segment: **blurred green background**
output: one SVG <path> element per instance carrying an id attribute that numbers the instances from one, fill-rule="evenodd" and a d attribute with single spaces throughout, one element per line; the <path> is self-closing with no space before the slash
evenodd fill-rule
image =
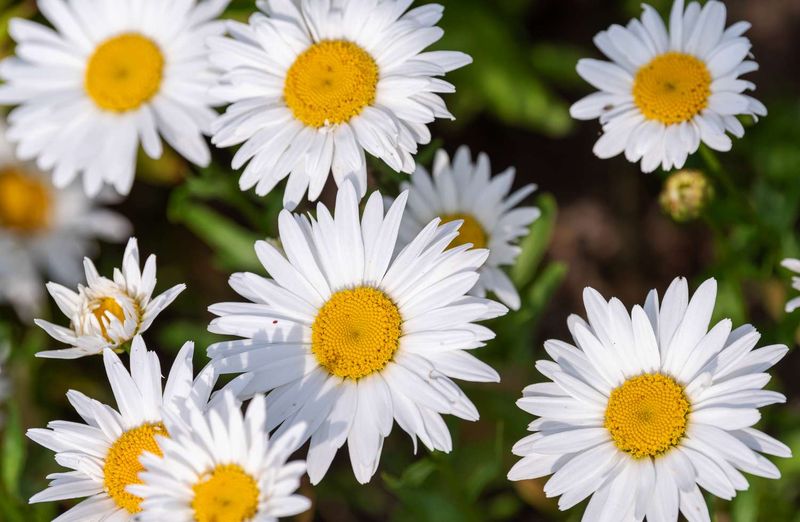
<path id="1" fill-rule="evenodd" d="M 412 453 L 411 441 L 397 428 L 386 442 L 380 469 L 370 485 L 358 487 L 343 451 L 319 488 L 303 485 L 303 493 L 314 500 L 314 511 L 297 518 L 306 521 L 579 521 L 583 507 L 562 514 L 542 492 L 543 480 L 509 483 L 504 476 L 516 458 L 509 451 L 532 419 L 513 405 L 526 384 L 542 379 L 533 367 L 546 338 L 568 339 L 566 316 L 583 310 L 580 295 L 586 285 L 631 304 L 642 302 L 649 288 L 664 290 L 673 276 L 686 275 L 694 286 L 711 275 L 720 281 L 716 318 L 731 317 L 736 325 L 751 321 L 763 333 L 762 343 L 797 344 L 800 314 L 784 315 L 783 305 L 792 294 L 788 272 L 778 267 L 781 258 L 800 255 L 797 231 L 800 194 L 800 2 L 796 0 L 727 1 L 730 22 L 748 19 L 760 71 L 749 76 L 770 112 L 724 155 L 697 154 L 688 164 L 707 174 L 716 195 L 699 218 L 678 224 L 662 211 L 658 199 L 667 173 L 643 174 L 621 157 L 601 162 L 590 151 L 600 129 L 596 122 L 572 122 L 567 112 L 570 104 L 591 90 L 573 71 L 578 57 L 600 56 L 590 41 L 597 31 L 641 14 L 635 0 L 445 0 L 444 39 L 436 46 L 471 53 L 476 63 L 447 77 L 459 90 L 446 100 L 457 121 L 437 123 L 432 130 L 437 141 L 420 153 L 419 162 L 428 165 L 436 146 L 452 152 L 462 143 L 490 154 L 495 172 L 515 164 L 519 183 L 536 182 L 541 187 L 536 202 L 544 213 L 523 243 L 525 250 L 512 274 L 523 298 L 523 309 L 491 324 L 498 338 L 477 354 L 496 368 L 504 378 L 500 385 L 464 385 L 482 414 L 476 424 L 448 419 L 454 438 L 453 454 Z M 219 339 L 206 332 L 208 304 L 237 299 L 226 283 L 230 272 L 244 270 L 263 272 L 251 249 L 255 239 L 274 236 L 282 189 L 263 199 L 238 191 L 237 175 L 228 168 L 231 150 L 215 151 L 214 166 L 198 172 L 173 154 L 157 162 L 141 158 L 139 177 L 129 198 L 117 208 L 132 220 L 143 254 L 158 253 L 158 291 L 182 281 L 189 287 L 145 335 L 149 348 L 159 350 L 165 372 L 184 340 L 197 342 L 196 368 L 205 363 L 204 347 Z M 73 504 L 28 506 L 25 499 L 45 486 L 45 475 L 58 470 L 50 452 L 27 441 L 23 431 L 55 419 L 78 420 L 64 398 L 69 388 L 113 404 L 99 357 L 64 362 L 34 359 L 35 351 L 54 346 L 42 331 L 19 322 L 10 308 L 0 308 L 0 342 L 12 347 L 8 371 L 14 391 L 3 407 L 5 423 L 0 440 L 0 521 L 46 521 Z M 784 476 L 779 482 L 750 477 L 750 489 L 729 502 L 709 499 L 715 522 L 800 521 L 800 458 L 776 462 Z M 766 408 L 760 427 L 800 452 L 800 362 L 795 349 L 776 368 L 770 387 L 788 395 L 788 404 Z M 4 30 L 10 16 L 38 17 L 34 2 L 0 1 L 0 36 L 5 54 L 14 50 Z M 373 187 L 394 193 L 403 177 L 373 163 Z M 97 264 L 106 275 L 121 261 L 122 245 L 105 245 Z M 252 0 L 234 0 L 226 16 L 243 20 L 255 9 Z M 44 317 L 63 321 L 52 304 Z M 670 2 L 657 0 L 654 6 L 666 14 Z M 329 185 L 323 199 L 330 202 L 335 189 Z"/>

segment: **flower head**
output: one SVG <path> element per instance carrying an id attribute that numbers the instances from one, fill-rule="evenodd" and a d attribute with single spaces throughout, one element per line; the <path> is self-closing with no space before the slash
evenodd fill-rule
<path id="1" fill-rule="evenodd" d="M 472 61 L 463 53 L 447 51 L 422 51 L 442 37 L 444 31 L 435 25 L 442 16 L 442 5 L 428 4 L 407 11 L 410 0 L 376 0 L 309 1 L 266 0 L 257 4 L 265 12 L 252 15 L 248 24 L 229 22 L 230 38 L 211 38 L 211 61 L 223 71 L 219 86 L 211 92 L 232 103 L 224 115 L 215 122 L 213 142 L 220 148 L 243 144 L 232 160 L 236 170 L 247 163 L 239 182 L 243 191 L 254 187 L 258 195 L 268 194 L 283 178 L 288 177 L 283 203 L 291 209 L 308 194 L 308 200 L 317 200 L 331 170 L 339 187 L 348 178 L 362 197 L 366 191 L 366 152 L 385 161 L 393 170 L 412 173 L 417 145 L 431 141 L 427 125 L 437 118 L 452 118 L 439 94 L 453 92 L 454 87 L 439 77 Z"/>
<path id="2" fill-rule="evenodd" d="M 250 302 L 214 304 L 209 310 L 219 317 L 210 324 L 209 331 L 245 338 L 213 344 L 207 352 L 219 373 L 241 373 L 228 386 L 242 398 L 268 391 L 269 430 L 279 426 L 278 435 L 298 424 L 307 426 L 297 444 L 310 440 L 308 471 L 313 484 L 321 481 L 338 449 L 347 441 L 353 470 L 359 482 L 368 482 L 377 469 L 384 438 L 389 435 L 394 421 L 416 441 L 418 437 L 428 448 L 449 451 L 453 444 L 441 414 L 452 414 L 471 421 L 478 418 L 477 409 L 451 378 L 482 382 L 500 380 L 496 372 L 468 352 L 494 337 L 493 332 L 475 322 L 502 315 L 507 309 L 492 301 L 466 295 L 479 279 L 478 271 L 490 253 L 464 245 L 448 249 L 458 234 L 458 221 L 440 226 L 438 218 L 432 221 L 400 253 L 393 255 L 408 194 L 403 192 L 385 214 L 381 193 L 373 193 L 360 217 L 356 189 L 348 182 L 338 191 L 335 214 L 319 203 L 315 220 L 282 212 L 278 223 L 285 256 L 267 242 L 256 243 L 256 251 L 271 279 L 250 273 L 232 275 L 230 285 Z"/>
<path id="3" fill-rule="evenodd" d="M 643 172 L 651 172 L 660 165 L 664 170 L 683 167 L 688 155 L 694 153 L 702 142 L 714 150 L 727 151 L 733 146 L 728 134 L 743 137 L 744 129 L 737 115 L 764 116 L 767 112 L 763 104 L 744 93 L 755 88 L 754 84 L 738 77 L 758 69 L 758 64 L 748 58 L 752 43 L 743 35 L 751 24 L 742 21 L 725 29 L 726 8 L 723 3 L 713 0 L 706 2 L 702 9 L 698 2 L 692 2 L 684 9 L 684 0 L 675 0 L 669 22 L 669 31 L 655 9 L 645 3 L 641 20 L 635 18 L 625 27 L 615 25 L 595 36 L 595 44 L 611 61 L 581 59 L 576 70 L 588 82 L 600 90 L 574 104 L 570 111 L 574 118 L 585 120 L 598 118 L 603 126 L 603 134 L 594 147 L 595 154 L 604 159 L 623 153 L 630 162 L 640 162 Z"/>
<path id="4" fill-rule="evenodd" d="M 550 380 L 527 387 L 517 405 L 538 418 L 529 426 L 533 434 L 520 440 L 512 450 L 522 458 L 508 474 L 512 481 L 553 475 L 543 489 L 548 496 L 560 496 L 559 508 L 568 509 L 591 495 L 583 520 L 653 520 L 676 521 L 680 510 L 689 521 L 710 520 L 700 487 L 728 501 L 749 485 L 742 472 L 777 479 L 780 471 L 760 453 L 790 458 L 790 448 L 752 427 L 760 420 L 759 407 L 786 401 L 782 394 L 763 389 L 771 377 L 765 372 L 788 352 L 787 346 L 776 345 L 755 349 L 761 335 L 749 324 L 733 330 L 730 319 L 721 321 L 708 330 L 716 296 L 716 281 L 708 279 L 690 299 L 685 279 L 676 279 L 667 291 L 660 306 L 657 292 L 650 292 L 644 306 L 635 306 L 630 314 L 618 299 L 607 301 L 591 288 L 583 295 L 589 322 L 572 315 L 567 322 L 576 345 L 553 340 L 544 343 L 551 360 L 537 361 L 536 368 Z"/>
<path id="5" fill-rule="evenodd" d="M 211 107 L 215 100 L 206 93 L 217 78 L 208 65 L 205 38 L 222 33 L 225 27 L 213 19 L 226 8 L 229 0 L 192 0 L 177 2 L 158 0 L 119 0 L 113 3 L 38 0 L 39 10 L 55 29 L 23 19 L 12 19 L 8 31 L 17 44 L 16 55 L 1 63 L 0 76 L 5 82 L 0 88 L 0 103 L 19 106 L 10 113 L 8 138 L 18 145 L 17 154 L 24 160 L 35 159 L 42 170 L 53 171 L 53 182 L 58 187 L 64 187 L 81 175 L 84 189 L 89 196 L 96 196 L 106 183 L 121 194 L 129 194 L 134 178 L 137 152 L 140 144 L 149 157 L 158 158 L 162 153 L 161 137 L 185 158 L 199 165 L 207 165 L 211 157 L 202 133 L 208 133 L 215 114 Z"/>
<path id="6" fill-rule="evenodd" d="M 99 275 L 91 259 L 84 259 L 87 285 L 78 285 L 77 293 L 57 283 L 48 283 L 47 288 L 59 308 L 70 320 L 69 329 L 37 318 L 36 323 L 54 338 L 71 346 L 71 348 L 39 352 L 37 356 L 42 357 L 71 359 L 102 353 L 105 348 L 119 348 L 148 329 L 154 320 L 185 288 L 185 284 L 176 285 L 153 299 L 152 295 L 156 284 L 156 259 L 154 255 L 149 256 L 142 271 L 140 265 L 137 238 L 131 238 L 126 246 L 121 270 L 115 268 L 113 280 Z"/>

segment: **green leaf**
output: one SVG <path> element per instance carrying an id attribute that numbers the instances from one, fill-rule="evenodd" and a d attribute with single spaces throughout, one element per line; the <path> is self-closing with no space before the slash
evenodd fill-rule
<path id="1" fill-rule="evenodd" d="M 511 277 L 517 288 L 522 289 L 526 287 L 533 278 L 550 243 L 554 228 L 557 215 L 557 204 L 554 197 L 550 194 L 544 193 L 537 198 L 536 203 L 542 214 L 531 226 L 530 232 L 527 237 L 523 239 L 520 245 L 522 250 L 510 272 Z"/>
<path id="2" fill-rule="evenodd" d="M 255 241 L 265 238 L 246 229 L 203 204 L 190 201 L 184 198 L 173 198 L 168 211 L 170 220 L 183 224 L 210 246 L 214 250 L 216 259 L 222 268 L 230 271 L 245 270 L 260 272 L 264 269 L 258 260 L 254 250 Z"/>
<path id="3" fill-rule="evenodd" d="M 26 449 L 19 411 L 17 404 L 13 401 L 8 403 L 7 408 L 8 413 L 5 422 L 5 430 L 3 438 L 2 455 L 2 464 L 1 468 L 3 483 L 7 491 L 15 497 L 19 497 L 19 486 L 21 474 L 26 455 Z"/>

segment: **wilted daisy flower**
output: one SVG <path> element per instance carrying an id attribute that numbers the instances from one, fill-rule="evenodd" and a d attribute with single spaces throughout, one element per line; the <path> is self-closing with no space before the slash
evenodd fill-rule
<path id="1" fill-rule="evenodd" d="M 79 186 L 73 185 L 62 190 L 56 189 L 47 176 L 30 163 L 18 162 L 10 145 L 5 139 L 5 125 L 0 121 L 0 302 L 10 302 L 22 318 L 29 320 L 40 311 L 45 298 L 43 273 L 64 284 L 76 284 L 82 275 L 81 259 L 96 247 L 93 240 L 121 241 L 130 236 L 130 224 L 124 217 L 101 207 L 85 196 Z"/>
<path id="2" fill-rule="evenodd" d="M 153 299 L 152 295 L 156 284 L 156 255 L 148 256 L 143 271 L 140 267 L 138 244 L 136 238 L 130 238 L 123 257 L 122 270 L 115 269 L 113 280 L 100 276 L 91 260 L 84 259 L 87 286 L 79 285 L 77 293 L 57 283 L 48 283 L 47 288 L 59 308 L 71 321 L 68 329 L 40 319 L 34 321 L 54 338 L 73 347 L 36 353 L 38 357 L 70 359 L 102 353 L 105 347 L 117 349 L 148 329 L 156 317 L 186 288 L 185 284 L 176 285 Z"/>
<path id="3" fill-rule="evenodd" d="M 209 131 L 215 113 L 210 107 L 213 101 L 206 91 L 217 80 L 208 66 L 205 38 L 224 32 L 224 24 L 212 20 L 223 11 L 230 0 L 173 1 L 153 0 L 84 1 L 38 0 L 42 15 L 53 24 L 55 30 L 24 19 L 13 19 L 8 30 L 17 43 L 16 55 L 0 64 L 0 76 L 6 83 L 0 87 L 0 103 L 21 105 L 9 114 L 9 140 L 19 144 L 17 152 L 21 159 L 36 159 L 40 168 L 52 171 L 55 186 L 64 187 L 82 173 L 85 192 L 92 196 L 99 193 L 104 183 L 111 184 L 119 194 L 128 194 L 133 182 L 139 143 L 150 157 L 157 158 L 162 154 L 161 137 L 184 157 L 199 165 L 207 165 L 211 156 L 202 134 Z"/>
<path id="4" fill-rule="evenodd" d="M 155 435 L 169 436 L 163 421 L 164 411 L 177 415 L 188 407 L 204 409 L 215 381 L 213 371 L 209 366 L 193 381 L 192 361 L 193 343 L 186 343 L 177 356 L 163 390 L 160 364 L 156 353 L 147 350 L 140 336 L 132 344 L 129 372 L 114 352 L 108 349 L 103 352 L 105 368 L 119 411 L 73 390 L 67 393 L 67 398 L 86 423 L 59 421 L 50 422 L 47 429 L 30 429 L 27 437 L 56 453 L 55 460 L 72 471 L 49 474 L 50 486 L 31 498 L 31 503 L 90 497 L 54 520 L 59 522 L 97 520 L 128 520 L 141 509 L 141 499 L 127 491 L 129 485 L 140 483 L 138 475 L 144 468 L 139 459 L 145 452 L 160 453 Z"/>
<path id="5" fill-rule="evenodd" d="M 513 265 L 520 251 L 516 243 L 520 237 L 527 235 L 530 224 L 540 216 L 540 210 L 534 207 L 514 207 L 537 188 L 534 184 L 529 184 L 511 193 L 516 169 L 510 168 L 492 178 L 489 157 L 481 153 L 476 162 L 472 163 L 469 148 L 461 147 L 455 154 L 452 165 L 446 151 L 440 150 L 436 153 L 432 178 L 423 167 L 418 166 L 411 178 L 411 183 L 403 186 L 409 190 L 408 210 L 404 215 L 400 231 L 401 245 L 411 241 L 433 218 L 440 217 L 444 223 L 456 220 L 462 220 L 459 236 L 454 240 L 453 245 L 471 244 L 474 248 L 488 248 L 490 255 L 480 270 L 480 279 L 470 293 L 483 297 L 487 291 L 492 292 L 506 305 L 515 310 L 520 307 L 520 298 L 513 283 L 501 267 Z"/>
<path id="6" fill-rule="evenodd" d="M 349 177 L 362 197 L 366 190 L 365 151 L 381 159 L 396 171 L 413 172 L 417 144 L 431 141 L 427 125 L 437 118 L 452 118 L 439 94 L 453 92 L 453 86 L 437 77 L 472 62 L 470 57 L 457 51 L 422 51 L 442 37 L 443 30 L 436 26 L 444 7 L 433 3 L 407 11 L 411 0 L 310 0 L 302 2 L 266 0 L 256 3 L 265 12 L 252 15 L 248 25 L 229 21 L 230 38 L 210 38 L 211 61 L 224 71 L 220 86 L 211 92 L 233 104 L 214 125 L 213 143 L 222 148 L 244 143 L 233 158 L 233 168 L 239 168 L 249 161 L 239 181 L 243 191 L 255 187 L 256 193 L 263 196 L 289 175 L 283 203 L 292 209 L 307 193 L 310 200 L 317 200 L 331 169 L 338 185 Z"/>
<path id="7" fill-rule="evenodd" d="M 782 261 L 781 265 L 786 268 L 797 274 L 800 274 L 800 260 L 788 258 Z M 800 297 L 795 297 L 786 303 L 785 310 L 788 314 L 800 307 Z M 800 277 L 794 276 L 792 278 L 792 287 L 796 290 L 800 290 Z"/>
<path id="8" fill-rule="evenodd" d="M 664 170 L 683 167 L 688 155 L 696 151 L 701 141 L 713 149 L 727 152 L 732 144 L 727 132 L 741 138 L 745 130 L 736 115 L 764 116 L 767 112 L 763 104 L 743 92 L 756 89 L 754 84 L 738 77 L 758 69 L 758 63 L 747 59 L 752 45 L 743 34 L 751 25 L 741 21 L 725 29 L 726 9 L 722 2 L 708 0 L 702 8 L 698 2 L 691 2 L 684 11 L 684 0 L 676 0 L 672 6 L 669 31 L 655 9 L 645 4 L 641 20 L 633 19 L 626 28 L 615 25 L 595 36 L 594 43 L 612 62 L 583 58 L 577 65 L 578 74 L 600 91 L 586 97 L 572 106 L 571 113 L 574 118 L 585 120 L 599 118 L 603 126 L 603 134 L 594 147 L 595 155 L 607 159 L 623 152 L 630 162 L 640 162 L 643 172 L 651 172 L 661 165 Z"/>
<path id="9" fill-rule="evenodd" d="M 206 414 L 192 406 L 185 419 L 166 412 L 164 422 L 170 436 L 157 438 L 163 457 L 159 454 L 146 453 L 141 460 L 145 470 L 138 475 L 142 483 L 129 486 L 128 491 L 142 498 L 142 512 L 136 519 L 145 522 L 244 522 L 251 521 L 270 522 L 308 510 L 311 504 L 307 498 L 294 494 L 306 469 L 303 461 L 287 462 L 296 444 L 296 439 L 304 428 L 300 425 L 280 439 L 268 441 L 266 427 L 266 409 L 263 395 L 256 395 L 250 403 L 244 417 L 232 393 L 226 392 Z"/>
<path id="10" fill-rule="evenodd" d="M 311 437 L 307 468 L 313 484 L 322 480 L 336 452 L 347 441 L 355 477 L 364 484 L 377 470 L 384 438 L 390 433 L 394 419 L 414 440 L 418 437 L 428 448 L 449 451 L 452 443 L 441 414 L 452 414 L 467 420 L 478 420 L 478 411 L 450 377 L 479 382 L 499 381 L 498 373 L 467 352 L 495 336 L 490 330 L 473 322 L 505 314 L 503 305 L 466 295 L 479 278 L 478 271 L 489 251 L 462 246 L 446 249 L 457 236 L 459 223 L 440 225 L 435 219 L 396 256 L 392 257 L 408 193 L 404 191 L 384 216 L 382 195 L 373 192 L 360 219 L 356 189 L 347 181 L 338 192 L 335 217 L 320 203 L 315 221 L 283 211 L 278 221 L 285 257 L 267 242 L 258 242 L 255 250 L 272 280 L 250 273 L 232 275 L 231 288 L 253 303 L 222 303 L 209 308 L 217 317 L 209 327 L 209 331 L 247 338 L 214 344 L 207 350 L 218 373 L 245 372 L 229 384 L 242 399 L 268 390 L 268 430 L 282 424 L 276 435 L 302 422 L 308 426 L 299 444 Z"/>
<path id="11" fill-rule="evenodd" d="M 759 407 L 786 401 L 782 394 L 762 389 L 771 378 L 765 371 L 787 354 L 787 346 L 775 345 L 753 350 L 761 335 L 749 324 L 731 331 L 731 320 L 723 320 L 708 330 L 716 297 L 716 281 L 706 280 L 689 300 L 687 280 L 679 278 L 669 288 L 660 307 L 657 292 L 651 291 L 643 307 L 636 305 L 630 314 L 617 298 L 608 302 L 593 289 L 585 289 L 584 300 L 589 322 L 572 315 L 567 322 L 577 347 L 561 341 L 547 341 L 544 348 L 554 361 L 537 361 L 537 369 L 551 381 L 530 385 L 517 403 L 523 410 L 540 417 L 529 426 L 534 433 L 515 444 L 513 452 L 523 457 L 508 474 L 511 481 L 553 475 L 543 489 L 548 496 L 560 496 L 559 507 L 566 510 L 592 495 L 582 520 L 628 520 L 677 521 L 680 511 L 691 522 L 710 519 L 700 486 L 716 496 L 729 500 L 749 485 L 741 471 L 768 478 L 779 478 L 779 470 L 760 453 L 790 458 L 790 448 L 752 427 L 760 418 Z"/>

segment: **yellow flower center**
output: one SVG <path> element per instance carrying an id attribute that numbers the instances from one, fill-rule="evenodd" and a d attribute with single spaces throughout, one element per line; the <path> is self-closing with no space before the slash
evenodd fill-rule
<path id="1" fill-rule="evenodd" d="M 360 287 L 336 292 L 320 309 L 312 326 L 312 351 L 320 364 L 332 374 L 343 378 L 358 379 L 383 369 L 392 358 L 397 349 L 402 331 L 402 318 L 396 305 L 382 291 L 369 287 Z"/>
<path id="2" fill-rule="evenodd" d="M 686 432 L 690 404 L 681 386 L 670 377 L 660 374 L 644 374 L 627 380 L 620 386 L 612 391 L 605 413 L 605 425 L 618 448 L 635 458 L 654 457 L 663 454 L 678 444 Z"/>
<path id="3" fill-rule="evenodd" d="M 107 328 L 111 321 L 106 315 L 106 312 L 110 312 L 112 316 L 116 317 L 120 322 L 124 322 L 125 318 L 124 311 L 120 304 L 113 297 L 104 297 L 97 300 L 93 305 L 92 313 L 95 317 L 100 325 L 102 334 L 106 339 L 110 341 L 109 337 L 107 333 Z"/>
<path id="4" fill-rule="evenodd" d="M 39 231 L 47 227 L 49 222 L 51 207 L 51 196 L 48 188 L 37 179 L 14 167 L 0 171 L 0 227 L 28 233 Z"/>
<path id="5" fill-rule="evenodd" d="M 158 93 L 163 79 L 164 57 L 157 44 L 148 38 L 136 33 L 125 33 L 109 39 L 100 44 L 89 59 L 84 81 L 86 92 L 99 108 L 119 113 L 137 109 Z"/>
<path id="6" fill-rule="evenodd" d="M 327 40 L 316 43 L 297 57 L 287 74 L 284 87 L 284 99 L 296 118 L 308 126 L 318 128 L 331 124 L 343 123 L 360 114 L 363 109 L 374 102 L 379 75 L 378 66 L 372 57 L 357 44 L 344 40 Z"/>
<path id="7" fill-rule="evenodd" d="M 694 56 L 677 52 L 669 52 L 658 56 L 638 70 L 633 84 L 633 95 L 635 103 L 647 119 L 656 120 L 666 125 L 676 124 L 690 120 L 707 107 L 710 95 L 711 75 L 704 62 Z"/>
<path id="8" fill-rule="evenodd" d="M 257 514 L 259 499 L 259 488 L 253 477 L 236 464 L 218 466 L 211 472 L 202 477 L 193 487 L 194 497 L 192 504 L 195 522 L 242 522 L 250 520 Z"/>
<path id="9" fill-rule="evenodd" d="M 466 244 L 472 244 L 474 248 L 485 248 L 487 245 L 487 236 L 483 228 L 476 218 L 469 214 L 457 213 L 442 216 L 442 224 L 457 220 L 463 220 L 463 223 L 459 230 L 459 235 L 453 241 L 450 246 L 454 247 Z"/>
<path id="10" fill-rule="evenodd" d="M 155 435 L 168 436 L 167 430 L 162 423 L 143 425 L 125 432 L 116 440 L 109 450 L 103 467 L 104 485 L 105 490 L 119 507 L 132 514 L 137 513 L 141 510 L 140 505 L 142 499 L 127 492 L 126 487 L 130 485 L 143 483 L 137 475 L 145 468 L 138 460 L 145 451 L 161 456 L 162 453 L 155 439 Z"/>

